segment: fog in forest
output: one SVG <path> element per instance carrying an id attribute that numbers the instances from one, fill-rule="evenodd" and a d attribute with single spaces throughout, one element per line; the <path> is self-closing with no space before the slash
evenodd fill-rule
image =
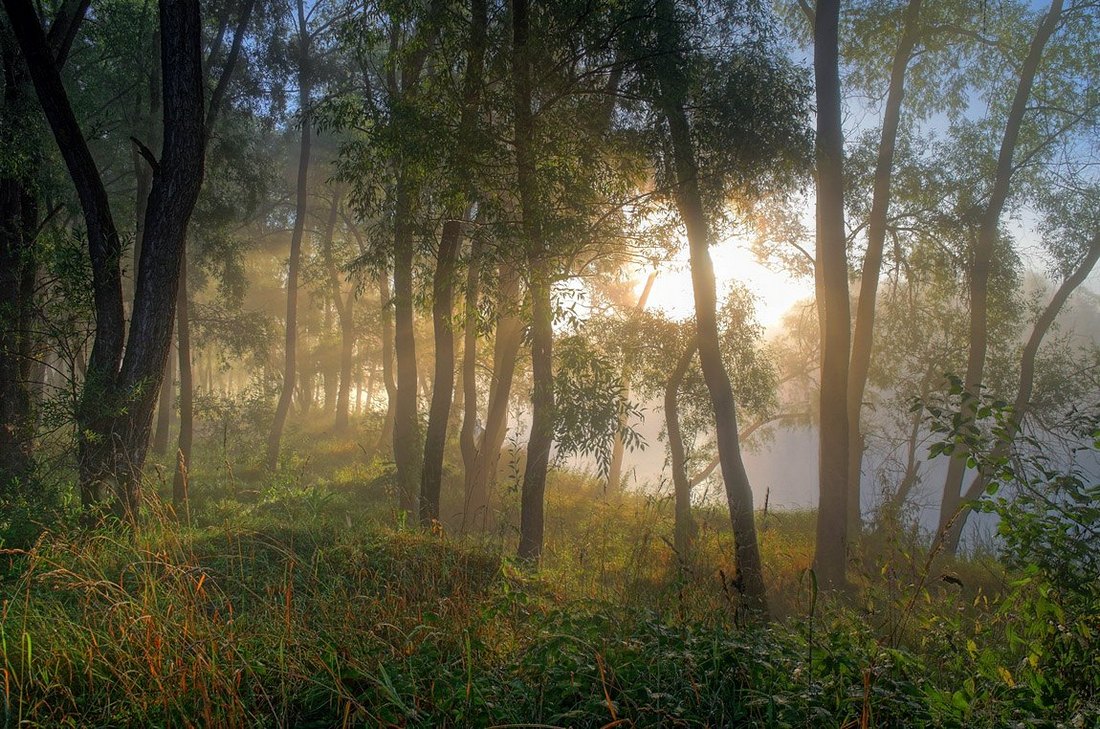
<path id="1" fill-rule="evenodd" d="M 1069 0 L 0 0 L 0 672 L 5 727 L 1047 727 L 1100 728 L 1100 3 Z"/>

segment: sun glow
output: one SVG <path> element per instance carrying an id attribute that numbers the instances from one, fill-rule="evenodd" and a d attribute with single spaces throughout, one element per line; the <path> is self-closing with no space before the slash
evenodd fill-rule
<path id="1" fill-rule="evenodd" d="M 781 321 L 785 313 L 796 303 L 813 296 L 813 287 L 811 282 L 794 278 L 786 273 L 773 270 L 760 263 L 749 248 L 748 243 L 738 238 L 731 238 L 712 246 L 710 251 L 714 266 L 718 294 L 720 302 L 734 284 L 743 285 L 753 293 L 757 300 L 757 319 L 771 334 Z M 672 262 L 661 267 L 655 281 L 650 295 L 649 306 L 663 312 L 672 319 L 684 319 L 694 315 L 694 303 L 688 250 L 685 244 Z M 638 280 L 635 293 L 640 293 L 645 280 L 644 274 Z"/>

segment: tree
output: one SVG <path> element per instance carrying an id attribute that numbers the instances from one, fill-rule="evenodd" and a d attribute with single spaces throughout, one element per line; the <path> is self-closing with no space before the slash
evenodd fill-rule
<path id="1" fill-rule="evenodd" d="M 995 168 L 984 205 L 981 209 L 969 267 L 970 343 L 964 382 L 965 389 L 973 395 L 982 384 L 989 342 L 988 309 L 990 272 L 1000 232 L 1000 217 L 1010 194 L 1014 174 L 1019 166 L 1015 158 L 1032 90 L 1046 46 L 1059 24 L 1063 8 L 1062 0 L 1054 0 L 1035 31 L 1017 77 L 1010 108 L 1007 113 Z M 966 459 L 960 456 L 952 458 L 944 482 L 939 524 L 939 530 L 946 533 L 960 505 L 962 497 L 960 491 L 966 468 Z M 945 540 L 945 550 L 951 554 L 957 549 L 959 535 L 952 531 Z"/>
<path id="2" fill-rule="evenodd" d="M 443 224 L 433 280 L 433 324 L 435 335 L 435 369 L 431 403 L 426 431 L 420 497 L 420 522 L 426 526 L 439 519 L 439 504 L 445 444 L 454 386 L 453 286 L 461 241 L 463 217 L 467 211 L 471 197 L 470 182 L 472 177 L 470 148 L 472 135 L 479 116 L 484 58 L 487 44 L 488 8 L 485 0 L 470 0 L 471 24 L 459 125 L 451 165 L 455 175 L 457 189 L 447 211 L 447 218 Z"/>
<path id="3" fill-rule="evenodd" d="M 312 97 L 311 52 L 312 36 L 307 25 L 307 14 L 303 0 L 297 0 L 298 99 L 301 129 L 296 190 L 296 203 L 288 266 L 286 320 L 283 382 L 267 444 L 266 466 L 273 471 L 277 466 L 281 447 L 282 434 L 289 411 L 297 376 L 298 298 L 298 284 L 302 245 L 308 206 L 308 181 L 313 129 L 311 118 Z"/>
<path id="4" fill-rule="evenodd" d="M 29 108 L 32 89 L 29 72 L 18 48 L 12 43 L 6 27 L 0 27 L 3 38 L 0 53 L 4 78 L 2 106 L 0 110 L 0 143 L 6 150 L 5 161 L 0 171 L 0 490 L 17 481 L 25 486 L 33 470 L 34 425 L 33 396 L 30 390 L 30 373 L 33 360 L 34 338 L 32 331 L 33 296 L 38 272 L 35 245 L 39 230 L 40 206 L 36 180 L 41 154 L 29 140 L 35 140 Z M 59 70 L 64 66 L 87 9 L 88 2 L 70 0 L 61 6 L 47 33 L 48 52 Z"/>
<path id="5" fill-rule="evenodd" d="M 202 182 L 205 138 L 202 61 L 200 47 L 201 23 L 198 3 L 190 0 L 160 3 L 161 66 L 164 107 L 163 152 L 155 167 L 144 230 L 145 245 L 140 258 L 129 333 L 125 338 L 120 263 L 121 245 L 100 174 L 84 140 L 34 8 L 25 0 L 7 0 L 4 5 L 33 80 L 37 95 L 80 198 L 84 214 L 93 269 L 96 331 L 78 415 L 80 425 L 79 454 L 82 501 L 88 507 L 104 484 L 116 484 L 116 511 L 133 519 L 139 504 L 141 471 L 147 450 L 153 409 L 167 357 L 186 228 Z"/>
<path id="6" fill-rule="evenodd" d="M 895 151 L 906 87 L 906 75 L 921 32 L 920 19 L 922 0 L 909 0 L 904 11 L 901 34 L 892 61 L 874 172 L 873 195 L 868 220 L 867 245 L 862 264 L 847 386 L 848 448 L 848 481 L 846 533 L 849 540 L 858 535 L 861 529 L 861 478 L 865 438 L 862 427 L 862 411 L 871 359 L 877 298 L 890 206 Z"/>
<path id="7" fill-rule="evenodd" d="M 719 67 L 726 76 L 709 88 L 698 81 L 715 77 L 701 71 L 715 60 L 695 51 L 685 37 L 685 28 L 704 28 L 701 19 L 689 16 L 669 0 L 659 1 L 652 19 L 653 37 L 643 38 L 634 52 L 640 59 L 639 68 L 644 90 L 658 114 L 667 136 L 667 157 L 661 161 L 668 190 L 686 230 L 691 262 L 698 354 L 714 410 L 721 466 L 736 544 L 739 587 L 749 609 L 766 615 L 767 601 L 754 520 L 751 489 L 741 456 L 734 393 L 722 361 L 717 325 L 715 279 L 709 248 L 716 235 L 715 216 L 707 215 L 736 194 L 749 199 L 796 164 L 806 136 L 799 126 L 804 118 L 801 97 L 804 91 L 787 67 L 765 52 L 741 47 Z M 705 187 L 698 160 L 700 138 L 707 142 L 707 183 Z M 702 116 L 701 109 L 707 109 L 713 118 Z"/>
<path id="8" fill-rule="evenodd" d="M 817 256 L 816 273 L 822 344 L 820 402 L 819 494 L 814 565 L 819 581 L 828 589 L 846 586 L 847 539 L 849 485 L 848 474 L 849 423 L 847 413 L 848 370 L 850 346 L 850 320 L 843 189 L 843 140 L 838 48 L 839 0 L 819 0 L 815 11 L 814 56 L 817 102 L 816 173 Z"/>

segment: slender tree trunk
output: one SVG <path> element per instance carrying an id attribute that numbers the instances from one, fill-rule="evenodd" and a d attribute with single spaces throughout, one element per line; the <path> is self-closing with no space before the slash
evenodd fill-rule
<path id="1" fill-rule="evenodd" d="M 297 376 L 297 310 L 298 284 L 301 252 L 308 201 L 308 169 L 310 164 L 312 135 L 310 109 L 310 79 L 306 67 L 309 56 L 309 36 L 307 32 L 303 0 L 298 0 L 300 59 L 298 74 L 302 132 L 300 145 L 297 178 L 295 219 L 291 239 L 288 269 L 286 322 L 283 382 L 267 445 L 266 462 L 268 469 L 273 470 L 278 467 L 282 435 L 294 393 Z"/>
<path id="2" fill-rule="evenodd" d="M 447 427 L 453 394 L 455 361 L 453 323 L 453 282 L 462 232 L 462 221 L 452 218 L 444 223 L 433 281 L 433 323 L 435 343 L 434 384 L 425 439 L 423 468 L 420 488 L 419 519 L 424 527 L 439 519 L 440 494 Z"/>
<path id="3" fill-rule="evenodd" d="M 766 617 L 768 610 L 766 593 L 754 517 L 752 492 L 742 458 L 738 434 L 735 399 L 730 380 L 722 361 L 717 324 L 717 300 L 714 269 L 709 252 L 711 236 L 698 187 L 698 171 L 692 146 L 690 125 L 684 109 L 687 80 L 675 65 L 661 74 L 659 103 L 669 127 L 676 175 L 675 202 L 687 231 L 695 310 L 697 343 L 700 362 L 715 414 L 718 448 L 733 532 L 735 537 L 738 574 L 736 583 L 749 610 Z M 679 32 L 673 0 L 658 0 L 658 43 L 663 52 L 673 55 L 677 53 Z"/>
<path id="4" fill-rule="evenodd" d="M 450 217 L 443 226 L 433 283 L 433 324 L 435 339 L 435 369 L 426 438 L 420 497 L 420 521 L 425 527 L 438 518 L 444 452 L 453 396 L 455 367 L 453 320 L 453 284 L 462 235 L 462 217 L 467 206 L 464 202 L 453 206 Z M 478 124 L 483 61 L 487 40 L 487 0 L 471 0 L 471 31 L 464 82 L 463 104 L 459 127 L 459 146 L 451 155 L 460 186 L 467 189 L 472 175 L 468 167 L 467 141 Z"/>
<path id="5" fill-rule="evenodd" d="M 26 192 L 16 179 L 5 178 L 0 181 L 0 491 L 16 482 L 25 487 L 33 469 L 33 445 L 34 423 L 31 394 L 24 376 L 24 342 L 30 336 L 23 312 L 30 312 L 32 302 L 28 300 L 22 284 L 28 268 L 34 271 L 32 241 L 27 234 L 35 228 L 38 220 L 27 220 Z M 5 98 L 5 105 L 12 102 Z"/>
<path id="6" fill-rule="evenodd" d="M 969 349 L 964 386 L 969 393 L 976 394 L 983 379 L 988 342 L 988 287 L 1001 215 L 1009 194 L 1014 168 L 1013 159 L 1034 82 L 1046 44 L 1057 28 L 1063 5 L 1062 0 L 1054 0 L 1035 33 L 1021 71 L 1006 122 L 989 199 L 981 220 L 974 248 L 971 255 L 969 292 L 970 304 Z M 962 504 L 961 488 L 966 469 L 966 455 L 958 455 L 950 460 L 944 484 L 938 531 L 944 535 L 943 551 L 950 556 L 956 554 L 962 529 L 950 529 Z M 963 411 L 964 418 L 974 417 L 972 412 Z"/>
<path id="7" fill-rule="evenodd" d="M 394 370 L 394 333 L 392 308 L 393 304 L 388 275 L 384 273 L 379 278 L 379 284 L 382 312 L 382 369 L 383 381 L 387 395 L 387 408 L 378 442 L 374 451 L 381 451 L 392 446 L 396 405 L 397 388 Z"/>
<path id="8" fill-rule="evenodd" d="M 697 350 L 696 342 L 692 340 L 685 349 L 667 382 L 664 395 L 664 407 L 674 489 L 675 520 L 674 533 L 674 543 L 679 561 L 683 564 L 690 560 L 691 544 L 695 534 L 696 528 L 691 512 L 691 489 L 686 470 L 686 455 L 679 421 L 678 392 Z"/>
<path id="9" fill-rule="evenodd" d="M 1018 433 L 1030 407 L 1034 384 L 1036 361 L 1040 346 L 1070 296 L 1087 278 L 1100 258 L 1100 234 L 1094 234 L 1087 252 L 1075 270 L 1065 278 L 1033 326 L 1032 331 L 1021 354 L 1019 382 L 1008 429 L 1008 439 L 998 443 L 991 454 L 993 460 L 1008 457 L 1011 452 L 1012 441 Z M 945 535 L 945 544 L 952 549 L 957 549 L 961 534 L 972 511 L 972 503 L 980 497 L 989 481 L 979 472 L 974 477 L 962 497 L 957 516 Z"/>
<path id="10" fill-rule="evenodd" d="M 535 563 L 540 559 L 544 540 L 544 508 L 546 480 L 554 432 L 553 345 L 550 256 L 544 241 L 537 197 L 534 154 L 530 146 L 534 135 L 534 120 L 531 108 L 532 86 L 528 43 L 529 27 L 529 9 L 527 0 L 512 0 L 514 125 L 517 184 L 529 275 L 532 308 L 531 351 L 533 383 L 532 406 L 532 422 L 521 494 L 520 534 L 518 556 L 523 561 Z"/>
<path id="11" fill-rule="evenodd" d="M 613 435 L 612 452 L 609 468 L 607 484 L 610 489 L 618 489 L 622 484 L 622 470 L 625 450 L 622 433 L 627 423 L 626 413 L 624 412 L 618 417 L 616 430 Z M 657 274 L 654 270 L 649 274 L 642 292 L 634 308 L 633 314 L 636 317 L 644 311 Z M 624 356 L 622 376 L 623 382 L 629 383 L 633 367 L 633 360 L 632 353 L 628 352 Z M 629 397 L 629 391 L 625 394 Z"/>
<path id="12" fill-rule="evenodd" d="M 192 370 L 188 290 L 187 283 L 186 255 L 181 266 L 180 281 L 177 297 L 177 340 L 180 387 L 179 395 L 180 405 L 179 432 L 177 448 L 177 462 L 173 480 L 173 503 L 177 513 L 184 508 L 188 499 L 189 470 L 191 466 L 191 460 L 193 440 L 193 375 Z"/>
<path id="13" fill-rule="evenodd" d="M 344 303 L 344 313 L 341 317 L 340 323 L 341 335 L 341 346 L 339 388 L 336 404 L 335 423 L 335 431 L 339 433 L 347 432 L 349 422 L 349 416 L 350 396 L 353 376 L 354 350 L 356 340 L 354 322 L 354 292 L 350 292 Z"/>
<path id="14" fill-rule="evenodd" d="M 480 239 L 474 239 L 471 244 L 470 259 L 468 264 L 465 297 L 464 324 L 464 342 L 462 366 L 463 414 L 462 425 L 459 438 L 460 448 L 464 471 L 464 484 L 468 485 L 473 471 L 478 449 L 477 435 L 478 401 L 476 372 L 478 336 L 478 304 L 480 293 L 480 273 L 484 244 Z"/>
<path id="15" fill-rule="evenodd" d="M 919 19 L 922 0 L 909 0 L 904 16 L 902 34 L 893 59 L 876 164 L 871 209 L 868 220 L 867 247 L 863 262 L 858 303 L 852 341 L 851 364 L 848 375 L 847 410 L 849 423 L 847 521 L 847 534 L 850 539 L 858 536 L 861 530 L 861 476 L 865 440 L 861 421 L 862 407 L 870 366 L 873 341 L 874 321 L 890 200 L 894 157 L 901 107 L 905 91 L 905 77 L 920 31 Z"/>
<path id="16" fill-rule="evenodd" d="M 397 184 L 395 217 L 394 260 L 394 291 L 396 378 L 397 387 L 395 404 L 393 450 L 397 473 L 399 508 L 412 518 L 416 517 L 422 452 L 421 435 L 417 404 L 418 382 L 414 322 L 413 262 L 415 245 L 412 226 L 413 204 L 410 183 L 401 172 Z"/>
<path id="17" fill-rule="evenodd" d="M 828 589 L 846 588 L 848 501 L 849 425 L 847 406 L 848 369 L 850 353 L 850 309 L 843 200 L 843 147 L 838 47 L 839 0 L 818 0 L 815 16 L 814 62 L 817 94 L 817 269 L 824 298 L 820 307 L 822 340 L 819 442 L 819 494 L 814 567 L 819 584 Z"/>
<path id="18" fill-rule="evenodd" d="M 159 455 L 164 455 L 167 451 L 171 427 L 172 413 L 174 409 L 175 383 L 175 366 L 170 349 L 163 380 L 161 384 L 157 408 L 157 416 L 152 445 L 153 452 Z M 181 265 L 181 287 L 183 274 Z"/>
<path id="19" fill-rule="evenodd" d="M 518 307 L 520 292 L 518 272 L 509 264 L 502 264 L 499 269 L 499 295 L 493 358 L 493 375 L 490 387 L 483 434 L 479 443 L 473 468 L 466 471 L 464 519 L 463 526 L 484 531 L 491 525 L 490 502 L 492 487 L 495 482 L 501 452 L 508 429 L 508 409 L 517 358 L 522 344 L 524 323 L 513 307 Z"/>

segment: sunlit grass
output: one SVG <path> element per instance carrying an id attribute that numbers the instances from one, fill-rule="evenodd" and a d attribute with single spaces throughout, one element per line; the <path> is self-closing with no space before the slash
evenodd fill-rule
<path id="1" fill-rule="evenodd" d="M 729 524 L 721 507 L 700 507 L 694 553 L 685 565 L 672 550 L 672 504 L 659 494 L 606 491 L 596 478 L 555 471 L 548 489 L 546 554 L 537 574 L 513 562 L 517 494 L 504 466 L 497 494 L 497 522 L 489 534 L 461 536 L 451 524 L 425 531 L 401 524 L 392 507 L 392 465 L 358 447 L 360 435 L 341 438 L 302 428 L 300 451 L 292 441 L 279 472 L 246 478 L 216 459 L 196 463 L 189 522 L 162 501 L 169 484 L 149 504 L 150 517 L 135 529 L 45 532 L 33 548 L 4 552 L 6 578 L 0 584 L 0 664 L 6 724 L 49 726 L 481 726 L 532 723 L 559 726 L 854 726 L 1002 726 L 1007 716 L 1038 716 L 1032 693 L 1020 688 L 1042 674 L 1008 637 L 1025 632 L 1032 618 L 999 607 L 1008 579 L 987 561 L 962 561 L 930 570 L 926 550 L 898 529 L 872 533 L 851 560 L 856 592 L 848 599 L 817 593 L 811 571 L 814 513 L 784 510 L 757 514 L 774 624 L 765 630 L 739 613 Z M 448 474 L 445 503 L 457 503 L 460 477 Z"/>

